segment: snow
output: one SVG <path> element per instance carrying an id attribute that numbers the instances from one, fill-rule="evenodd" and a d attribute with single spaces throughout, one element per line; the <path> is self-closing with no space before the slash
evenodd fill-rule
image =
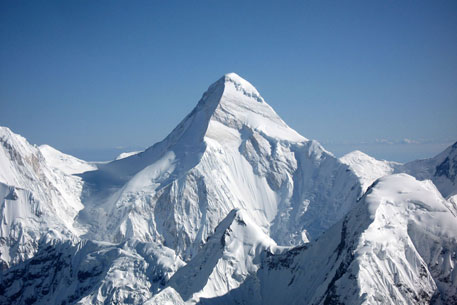
<path id="1" fill-rule="evenodd" d="M 258 270 L 261 259 L 266 250 L 278 252 L 276 243 L 259 228 L 255 224 L 244 211 L 235 209 L 230 212 L 227 216 L 218 226 L 215 232 L 201 250 L 198 255 L 185 266 L 175 273 L 168 284 L 175 289 L 186 303 L 191 304 L 197 303 L 203 298 L 212 298 L 226 294 L 231 290 L 239 287 L 249 275 L 254 273 Z"/>
<path id="2" fill-rule="evenodd" d="M 379 178 L 394 173 L 395 169 L 401 166 L 401 164 L 396 162 L 382 160 L 378 160 L 360 151 L 356 150 L 347 154 L 340 158 L 341 162 L 348 165 L 360 179 L 364 193 L 372 183 Z"/>
<path id="3" fill-rule="evenodd" d="M 422 160 L 418 160 L 407 163 L 401 168 L 401 172 L 405 172 L 421 180 L 429 179 L 432 180 L 444 197 L 450 197 L 457 194 L 457 142 L 452 145 L 436 156 L 432 158 Z"/>
<path id="4" fill-rule="evenodd" d="M 234 73 L 229 73 L 211 85 L 193 111 L 162 141 L 141 152 L 124 153 L 112 162 L 95 165 L 65 154 L 47 145 L 35 146 L 5 127 L 0 127 L 0 254 L 3 271 L 0 280 L 0 304 L 301 304 L 456 304 L 457 278 L 457 232 L 456 143 L 434 158 L 403 164 L 377 160 L 357 150 L 337 160 L 317 142 L 303 137 L 284 123 L 251 84 Z"/>
<path id="5" fill-rule="evenodd" d="M 420 180 L 432 180 L 443 196 L 448 199 L 452 204 L 456 200 L 451 198 L 457 194 L 457 142 L 447 148 L 436 156 L 432 158 L 420 160 L 416 160 L 405 164 L 389 161 L 381 160 L 377 160 L 360 151 L 354 151 L 340 158 L 340 161 L 348 165 L 351 169 L 359 178 L 365 190 L 378 178 L 395 173 L 406 173 L 411 175 Z"/>
<path id="6" fill-rule="evenodd" d="M 115 159 L 116 160 L 118 160 L 126 158 L 137 154 L 143 151 L 133 151 L 131 152 L 124 152 L 118 155 Z"/>
<path id="7" fill-rule="evenodd" d="M 32 256 L 36 250 L 36 242 L 41 238 L 51 238 L 63 240 L 72 239 L 81 232 L 74 220 L 77 214 L 83 207 L 80 198 L 83 186 L 81 178 L 66 173 L 59 168 L 63 164 L 49 165 L 56 159 L 47 160 L 38 148 L 28 143 L 26 139 L 4 127 L 0 127 L 0 180 L 2 191 L 0 211 L 0 218 L 2 225 L 2 232 L 0 244 L 0 256 L 2 263 L 7 265 L 19 262 Z M 68 170 L 82 167 L 83 163 L 72 157 L 68 156 L 69 166 L 64 168 Z M 52 150 L 46 150 L 57 156 L 59 152 Z"/>
<path id="8" fill-rule="evenodd" d="M 57 169 L 63 172 L 68 175 L 79 174 L 88 171 L 96 170 L 96 166 L 67 154 L 65 154 L 48 145 L 42 145 L 38 147 L 40 151 L 43 155 L 47 162 L 52 168 Z"/>
<path id="9" fill-rule="evenodd" d="M 371 259 L 370 264 L 362 265 L 359 281 L 363 292 L 374 296 L 378 294 L 379 284 L 373 281 L 373 273 L 377 270 L 383 270 L 388 272 L 392 283 L 397 285 L 402 280 L 402 284 L 412 288 L 415 294 L 420 297 L 428 294 L 430 298 L 438 288 L 445 303 L 455 302 L 455 291 L 457 291 L 457 270 L 453 268 L 457 258 L 451 258 L 447 253 L 457 251 L 457 218 L 447 206 L 446 202 L 431 181 L 420 182 L 405 173 L 382 178 L 365 200 L 368 205 L 373 222 L 362 235 L 357 252 L 360 260 Z M 406 304 L 411 296 L 400 289 L 394 293 Z M 395 272 L 401 272 L 400 279 L 395 278 Z M 450 275 L 451 280 L 442 281 Z M 369 248 L 363 245 L 371 244 Z M 369 299 L 367 303 L 375 302 Z"/>
<path id="10" fill-rule="evenodd" d="M 141 153 L 100 166 L 99 170 L 83 176 L 88 186 L 94 186 L 88 191 L 95 195 L 88 199 L 78 219 L 87 230 L 90 238 L 115 242 L 133 238 L 143 241 L 160 240 L 175 250 L 187 261 L 198 252 L 200 246 L 214 231 L 219 222 L 223 220 L 233 208 L 243 209 L 251 219 L 280 245 L 296 245 L 315 238 L 347 213 L 361 192 L 358 178 L 317 142 L 308 140 L 286 125 L 258 93 L 252 85 L 235 74 L 227 74 L 209 87 L 193 111 L 163 140 Z"/>
<path id="11" fill-rule="evenodd" d="M 2 273 L 2 293 L 0 297 L 1 304 L 101 304 L 142 304 L 152 297 L 159 284 L 153 281 L 157 279 L 161 281 L 167 278 L 166 273 L 173 272 L 172 270 L 167 270 L 157 263 L 155 255 L 161 252 L 150 251 L 156 245 L 136 244 L 117 245 L 88 241 L 81 241 L 77 242 L 39 242 L 37 254 L 25 263 L 16 265 Z M 172 263 L 165 268 L 174 268 Z"/>
<path id="12" fill-rule="evenodd" d="M 429 304 L 432 298 L 443 304 L 455 304 L 457 287 L 456 253 L 457 247 L 457 218 L 446 206 L 446 201 L 430 181 L 418 181 L 405 173 L 383 177 L 373 185 L 359 203 L 345 218 L 330 229 L 317 240 L 303 247 L 295 248 L 266 256 L 263 260 L 257 272 L 243 282 L 241 286 L 224 295 L 205 300 L 205 304 L 264 304 L 327 304 L 331 303 L 358 304 Z"/>
<path id="13" fill-rule="evenodd" d="M 257 91 L 251 84 L 234 73 L 231 73 L 224 76 L 219 82 L 224 85 L 224 92 L 213 115 L 213 119 L 229 126 L 238 125 L 237 127 L 246 126 L 267 136 L 281 139 L 293 142 L 302 142 L 307 140 L 285 124 L 282 120 L 268 104 L 264 100 Z"/>
<path id="14" fill-rule="evenodd" d="M 144 303 L 146 305 L 184 305 L 185 303 L 182 299 L 180 295 L 171 287 L 167 287 L 155 295 L 149 300 Z"/>

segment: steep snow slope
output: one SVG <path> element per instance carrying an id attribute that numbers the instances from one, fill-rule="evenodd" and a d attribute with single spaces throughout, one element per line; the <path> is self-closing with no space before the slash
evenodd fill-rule
<path id="1" fill-rule="evenodd" d="M 79 210 L 83 208 L 80 198 L 83 187 L 82 179 L 72 174 L 94 169 L 92 165 L 73 157 L 64 154 L 48 146 L 36 147 L 31 145 L 22 137 L 2 127 L 0 131 L 0 251 L 2 266 L 0 277 L 0 304 L 93 304 L 112 303 L 125 304 L 130 303 L 141 304 L 165 285 L 174 272 L 185 264 L 175 255 L 174 251 L 156 243 L 141 243 L 134 241 L 121 244 L 96 243 L 85 240 L 81 241 L 78 236 L 85 232 L 73 221 Z"/>
<path id="2" fill-rule="evenodd" d="M 359 178 L 364 191 L 378 178 L 394 173 L 407 173 L 415 177 L 420 180 L 432 180 L 444 197 L 448 199 L 448 206 L 457 214 L 457 142 L 433 158 L 413 161 L 405 164 L 389 161 L 377 160 L 359 151 L 352 152 L 340 158 L 341 162 L 347 164 L 351 169 Z"/>
<path id="3" fill-rule="evenodd" d="M 449 197 L 457 195 L 457 142 L 456 142 L 441 153 L 434 157 L 429 159 L 419 160 L 413 161 L 405 164 L 400 170 L 414 176 L 418 179 L 423 180 L 427 179 L 432 180 L 444 197 Z"/>
<path id="4" fill-rule="evenodd" d="M 82 190 L 82 182 L 79 177 L 68 175 L 53 167 L 49 166 L 45 158 L 38 148 L 29 144 L 24 138 L 12 132 L 7 127 L 0 127 L 0 221 L 1 225 L 0 240 L 0 258 L 3 264 L 15 263 L 30 257 L 36 249 L 37 241 L 41 238 L 71 239 L 80 232 L 74 223 L 74 219 L 79 211 L 83 208 L 79 198 Z"/>
<path id="5" fill-rule="evenodd" d="M 6 128 L 0 128 L 0 251 L 3 271 L 0 275 L 0 304 L 339 304 L 456 304 L 457 278 L 457 236 L 455 179 L 457 143 L 435 158 L 413 162 L 404 166 L 392 162 L 378 161 L 360 152 L 351 153 L 338 160 L 317 143 L 302 137 L 284 123 L 250 83 L 232 73 L 225 76 L 210 87 L 193 111 L 161 142 L 140 153 L 96 167 L 47 146 L 37 148 Z M 432 179 L 449 201 L 445 201 L 431 181 L 419 181 L 405 174 L 388 176 L 392 171 L 407 171 L 421 179 Z M 373 180 L 383 176 L 368 189 Z"/>
<path id="6" fill-rule="evenodd" d="M 364 193 L 372 183 L 379 178 L 394 173 L 395 169 L 400 167 L 403 164 L 395 162 L 382 160 L 378 160 L 360 151 L 356 150 L 345 155 L 339 159 L 343 163 L 348 165 L 359 178 L 363 189 Z"/>
<path id="7" fill-rule="evenodd" d="M 178 270 L 170 280 L 169 285 L 179 294 L 181 299 L 188 303 L 197 303 L 202 298 L 212 298 L 226 294 L 231 290 L 239 287 L 249 275 L 257 271 L 265 251 L 276 252 L 280 251 L 275 242 L 258 228 L 250 218 L 241 210 L 232 210 L 218 226 L 214 234 L 195 257 L 185 266 Z"/>
<path id="8" fill-rule="evenodd" d="M 51 168 L 59 170 L 64 173 L 68 175 L 79 174 L 88 171 L 92 171 L 98 169 L 95 165 L 79 159 L 70 155 L 63 153 L 48 145 L 40 145 L 39 148 L 40 151 L 46 160 L 47 163 Z"/>
<path id="9" fill-rule="evenodd" d="M 253 86 L 232 72 L 224 76 L 210 87 L 196 107 L 163 141 L 136 155 L 100 166 L 100 170 L 84 174 L 88 197 L 85 203 L 86 207 L 77 218 L 91 230 L 87 237 L 104 240 L 118 241 L 134 238 L 144 241 L 161 241 L 187 259 L 196 254 L 201 245 L 233 208 L 240 208 L 266 233 L 281 245 L 299 244 L 317 236 L 341 218 L 351 207 L 362 191 L 357 178 L 349 169 L 314 141 L 309 141 L 287 126 L 264 100 Z"/>
<path id="10" fill-rule="evenodd" d="M 183 263 L 174 255 L 173 251 L 156 244 L 131 243 L 118 245 L 88 241 L 72 242 L 71 241 L 39 241 L 37 251 L 33 257 L 2 272 L 0 279 L 0 304 L 16 305 L 23 304 L 142 304 L 150 298 Z"/>
<path id="11" fill-rule="evenodd" d="M 398 174 L 381 178 L 371 187 L 358 204 L 344 219 L 329 230 L 318 240 L 303 247 L 290 250 L 278 255 L 270 255 L 262 263 L 261 269 L 238 288 L 221 297 L 207 300 L 201 304 L 294 304 L 457 304 L 456 292 L 457 288 L 457 218 L 447 207 L 446 202 L 435 187 L 430 181 L 418 181 L 414 178 L 405 174 Z"/>

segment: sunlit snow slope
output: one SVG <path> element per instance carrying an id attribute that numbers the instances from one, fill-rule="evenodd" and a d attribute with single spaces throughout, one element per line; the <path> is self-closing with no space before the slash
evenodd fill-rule
<path id="1" fill-rule="evenodd" d="M 435 157 L 427 159 L 413 161 L 405 164 L 389 161 L 377 160 L 359 151 L 352 152 L 340 158 L 340 161 L 348 165 L 351 169 L 359 178 L 364 191 L 377 179 L 390 174 L 397 173 L 407 173 L 415 177 L 420 180 L 432 180 L 443 196 L 448 200 L 451 207 L 457 214 L 457 141 Z"/>
<path id="2" fill-rule="evenodd" d="M 377 160 L 361 152 L 353 152 L 338 160 L 315 141 L 306 139 L 286 125 L 251 84 L 234 73 L 229 73 L 211 85 L 193 110 L 165 139 L 142 152 L 124 155 L 114 161 L 95 165 L 62 153 L 47 145 L 36 147 L 5 127 L 0 127 L 0 254 L 2 272 L 0 276 L 0 304 L 149 304 L 457 304 L 457 191 L 456 184 L 457 142 L 434 158 L 403 164 Z"/>
<path id="3" fill-rule="evenodd" d="M 418 181 L 405 173 L 380 178 L 368 191 L 353 210 L 341 221 L 325 233 L 316 242 L 275 255 L 271 254 L 264 259 L 257 273 L 249 278 L 238 288 L 224 295 L 206 300 L 201 304 L 457 304 L 457 276 L 457 217 L 448 207 L 445 200 L 430 181 Z"/>
<path id="4" fill-rule="evenodd" d="M 364 193 L 372 183 L 379 178 L 388 175 L 393 174 L 397 168 L 398 168 L 403 164 L 395 162 L 382 160 L 378 160 L 360 151 L 354 151 L 347 154 L 340 158 L 340 161 L 348 165 L 359 178 L 362 185 Z"/>
<path id="5" fill-rule="evenodd" d="M 347 213 L 361 193 L 360 181 L 347 167 L 320 146 L 317 142 L 308 140 L 286 125 L 249 82 L 232 73 L 224 76 L 210 87 L 193 111 L 179 124 L 167 138 L 141 153 L 101 166 L 98 171 L 88 173 L 84 177 L 91 195 L 79 217 L 79 222 L 87 224 L 92 233 L 86 236 L 97 239 L 117 242 L 130 238 L 146 241 L 160 241 L 187 259 L 195 255 L 200 247 L 233 208 L 241 209 L 268 235 L 281 245 L 296 245 L 318 236 Z M 91 226 L 97 219 L 97 226 Z"/>
<path id="6" fill-rule="evenodd" d="M 55 239 L 65 240 L 73 238 L 81 232 L 73 220 L 83 207 L 80 198 L 82 187 L 82 179 L 59 169 L 59 164 L 50 165 L 46 158 L 38 148 L 28 143 L 25 138 L 15 134 L 5 127 L 0 127 L 0 218 L 1 222 L 0 255 L 2 263 L 7 265 L 21 261 L 32 256 L 36 249 L 38 241 L 42 238 L 50 240 Z M 93 168 L 86 163 L 73 157 L 67 156 L 80 167 Z"/>

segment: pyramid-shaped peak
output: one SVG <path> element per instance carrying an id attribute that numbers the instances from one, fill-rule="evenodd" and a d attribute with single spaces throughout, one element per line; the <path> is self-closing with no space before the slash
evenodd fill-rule
<path id="1" fill-rule="evenodd" d="M 298 142 L 306 141 L 307 139 L 299 135 L 296 131 L 292 130 L 264 100 L 256 89 L 252 84 L 235 73 L 227 73 L 212 85 L 208 89 L 194 111 L 195 115 L 203 113 L 206 117 L 205 121 L 221 123 L 227 127 L 235 129 L 242 130 L 246 127 L 251 130 L 255 130 L 268 136 L 283 140 Z M 212 133 L 216 124 L 209 124 L 205 134 L 216 139 L 221 139 L 220 128 L 216 132 Z"/>
<path id="2" fill-rule="evenodd" d="M 224 95 L 237 95 L 240 97 L 244 96 L 250 98 L 252 101 L 260 103 L 265 103 L 264 99 L 262 98 L 260 94 L 254 86 L 249 82 L 241 77 L 237 74 L 232 72 L 233 73 L 228 73 L 223 76 L 210 86 L 203 96 L 203 100 L 206 100 L 212 94 L 220 92 Z M 215 102 L 219 102 L 219 98 L 217 98 Z"/>
<path id="3" fill-rule="evenodd" d="M 116 183 L 124 183 L 146 166 L 153 162 L 166 151 L 183 152 L 192 147 L 193 151 L 204 151 L 208 143 L 238 147 L 234 145 L 250 133 L 256 133 L 268 138 L 273 141 L 273 137 L 278 141 L 303 142 L 309 141 L 289 127 L 263 99 L 253 85 L 235 73 L 228 73 L 220 78 L 208 88 L 196 106 L 173 130 L 163 141 L 157 143 L 141 153 L 100 166 L 101 172 L 112 172 L 117 174 Z M 98 180 L 98 172 L 93 175 L 87 174 L 85 179 Z M 197 156 L 194 152 L 188 156 Z"/>
<path id="4" fill-rule="evenodd" d="M 308 141 L 292 129 L 281 119 L 271 106 L 266 103 L 257 90 L 252 84 L 235 73 L 227 73 L 210 86 L 194 109 L 175 129 L 169 137 L 175 139 L 181 138 L 182 135 L 187 134 L 188 138 L 195 138 L 199 143 L 202 137 L 206 136 L 214 139 L 218 141 L 226 139 L 221 134 L 221 129 L 215 125 L 220 124 L 233 129 L 246 131 L 246 127 L 250 130 L 255 130 L 264 134 L 269 137 L 296 142 Z"/>
<path id="5" fill-rule="evenodd" d="M 251 93 L 256 95 L 260 97 L 260 95 L 256 88 L 249 82 L 237 74 L 232 72 L 233 73 L 229 73 L 225 74 L 223 78 L 225 83 L 230 82 L 234 84 L 238 89 L 243 89 L 243 90 Z"/>

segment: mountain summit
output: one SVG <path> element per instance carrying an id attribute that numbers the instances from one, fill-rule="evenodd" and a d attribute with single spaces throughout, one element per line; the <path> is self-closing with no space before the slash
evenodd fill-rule
<path id="1" fill-rule="evenodd" d="M 234 208 L 242 209 L 260 228 L 280 245 L 298 244 L 318 236 L 347 212 L 360 194 L 361 188 L 357 177 L 343 164 L 316 142 L 308 140 L 289 127 L 264 100 L 254 86 L 234 73 L 225 75 L 209 87 L 191 113 L 163 140 L 139 154 L 101 166 L 99 170 L 84 175 L 88 192 L 93 195 L 85 202 L 86 209 L 80 213 L 79 220 L 87 225 L 94 238 L 121 241 L 127 238 L 138 238 L 142 240 L 160 240 L 185 257 L 192 257 L 199 247 L 214 231 L 218 223 Z M 93 217 L 106 220 L 106 227 L 92 227 Z"/>
<path id="2" fill-rule="evenodd" d="M 103 189 L 106 183 L 112 183 L 119 186 L 125 183 L 137 173 L 148 165 L 157 161 L 157 157 L 167 151 L 173 150 L 177 154 L 185 151 L 195 156 L 204 152 L 208 142 L 216 141 L 222 144 L 238 139 L 240 135 L 245 135 L 252 130 L 267 137 L 294 142 L 304 142 L 309 141 L 287 125 L 265 101 L 255 87 L 235 73 L 228 73 L 211 85 L 209 87 L 195 107 L 173 130 L 164 140 L 151 146 L 143 152 L 130 157 L 124 158 L 101 166 L 99 172 L 86 174 L 86 181 L 96 185 L 103 181 Z M 199 160 L 190 160 L 186 163 L 195 163 Z"/>
<path id="3" fill-rule="evenodd" d="M 211 86 L 201 99 L 194 111 L 203 111 L 211 114 L 210 122 L 216 122 L 220 123 L 228 127 L 242 129 L 244 126 L 265 134 L 267 136 L 299 142 L 307 140 L 289 127 L 264 100 L 254 86 L 233 72 L 225 75 Z M 218 128 L 216 123 L 213 123 L 217 126 L 208 126 L 208 130 L 210 135 L 213 128 Z"/>

